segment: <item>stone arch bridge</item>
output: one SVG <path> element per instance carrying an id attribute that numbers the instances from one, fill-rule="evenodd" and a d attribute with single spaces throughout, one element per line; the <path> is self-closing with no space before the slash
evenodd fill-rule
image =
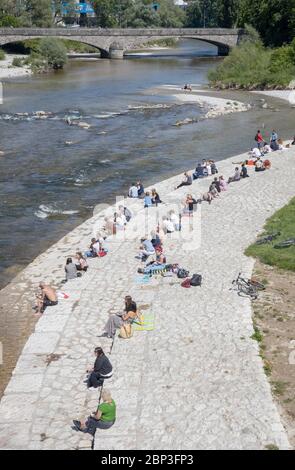
<path id="1" fill-rule="evenodd" d="M 140 45 L 152 40 L 171 38 L 176 38 L 197 39 L 217 46 L 218 50 L 218 55 L 227 55 L 231 47 L 237 45 L 245 32 L 241 29 L 208 28 L 200 29 L 191 29 L 187 28 L 183 29 L 165 28 L 158 29 L 154 28 L 137 29 L 113 29 L 91 28 L 0 28 L 0 46 L 10 43 L 31 39 L 47 37 L 54 37 L 62 39 L 69 39 L 87 44 L 96 47 L 101 51 L 102 57 L 116 59 L 120 59 L 124 57 L 124 52 L 134 49 Z"/>

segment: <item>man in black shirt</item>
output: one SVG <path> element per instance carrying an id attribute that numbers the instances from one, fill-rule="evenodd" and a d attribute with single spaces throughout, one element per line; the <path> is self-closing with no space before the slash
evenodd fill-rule
<path id="1" fill-rule="evenodd" d="M 97 347 L 94 351 L 96 358 L 93 369 L 87 371 L 89 375 L 87 382 L 87 386 L 88 388 L 92 387 L 96 388 L 103 385 L 104 379 L 110 378 L 112 375 L 112 366 L 109 360 L 103 351 L 101 347 Z"/>

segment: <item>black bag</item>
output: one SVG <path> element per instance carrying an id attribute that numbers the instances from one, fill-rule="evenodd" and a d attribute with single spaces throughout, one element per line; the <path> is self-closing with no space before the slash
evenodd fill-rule
<path id="1" fill-rule="evenodd" d="M 190 281 L 190 285 L 193 286 L 201 286 L 202 280 L 202 275 L 198 274 L 194 274 L 191 279 Z"/>
<path id="2" fill-rule="evenodd" d="M 187 278 L 189 274 L 189 271 L 188 271 L 184 269 L 180 268 L 177 273 L 177 277 L 180 278 Z"/>

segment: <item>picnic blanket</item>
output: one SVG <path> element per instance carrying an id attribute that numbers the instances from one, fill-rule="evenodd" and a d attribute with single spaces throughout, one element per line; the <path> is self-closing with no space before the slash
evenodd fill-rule
<path id="1" fill-rule="evenodd" d="M 145 312 L 141 314 L 141 321 L 139 320 L 134 321 L 132 324 L 134 331 L 150 331 L 154 330 L 155 322 L 155 316 L 153 311 L 145 311 Z"/>
<path id="2" fill-rule="evenodd" d="M 148 284 L 151 282 L 151 277 L 148 275 L 137 275 L 139 276 L 135 276 L 135 282 L 137 285 L 141 285 Z"/>

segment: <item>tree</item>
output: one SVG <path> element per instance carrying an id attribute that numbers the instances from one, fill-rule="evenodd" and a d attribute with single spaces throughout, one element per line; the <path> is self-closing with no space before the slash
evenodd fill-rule
<path id="1" fill-rule="evenodd" d="M 193 28 L 197 28 L 201 26 L 202 18 L 202 13 L 199 0 L 190 3 L 186 11 L 186 20 L 185 25 L 188 27 Z"/>
<path id="2" fill-rule="evenodd" d="M 116 0 L 92 0 L 92 4 L 96 15 L 98 24 L 100 27 L 107 28 L 114 27 L 117 25 L 116 12 Z"/>
<path id="3" fill-rule="evenodd" d="M 239 3 L 239 0 L 218 0 L 217 3 L 217 22 L 219 27 L 230 28 L 234 27 L 236 23 L 237 19 Z"/>
<path id="4" fill-rule="evenodd" d="M 41 39 L 38 50 L 39 55 L 46 60 L 49 67 L 55 69 L 62 69 L 67 62 L 67 51 L 65 45 L 59 40 L 55 38 L 45 38 Z"/>
<path id="5" fill-rule="evenodd" d="M 51 0 L 26 0 L 26 10 L 29 14 L 32 26 L 41 27 L 41 28 L 46 27 L 52 27 L 52 15 Z"/>
<path id="6" fill-rule="evenodd" d="M 279 46 L 285 43 L 290 43 L 295 34 L 295 0 L 240 0 L 238 18 L 238 26 L 243 27 L 247 23 L 255 27 L 261 35 L 266 45 L 275 46 Z"/>

